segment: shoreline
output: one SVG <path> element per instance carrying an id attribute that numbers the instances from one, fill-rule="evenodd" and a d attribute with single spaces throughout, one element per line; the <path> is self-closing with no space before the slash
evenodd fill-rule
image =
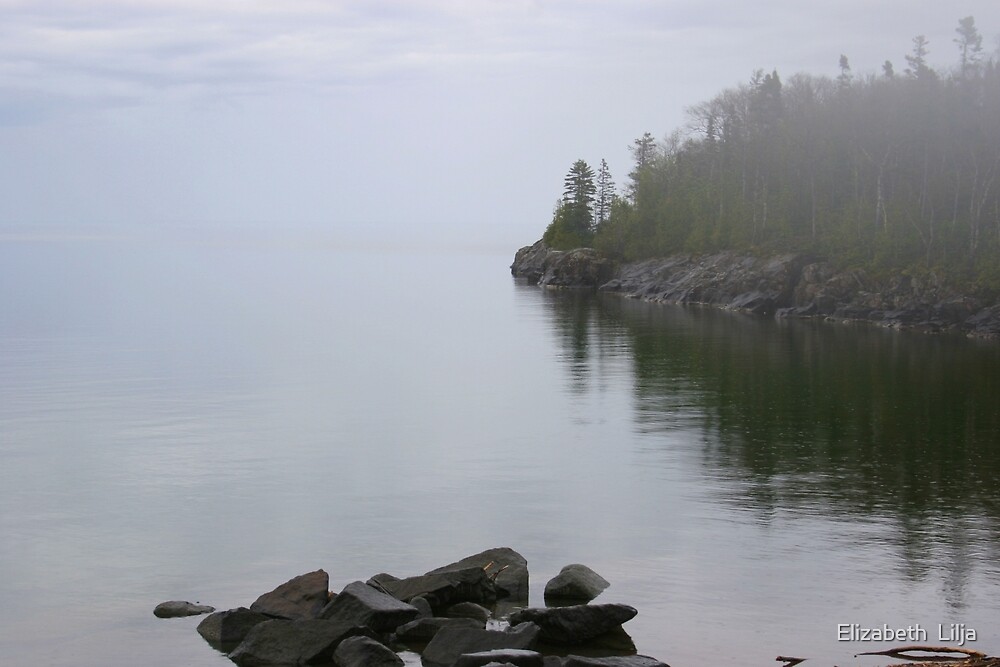
<path id="1" fill-rule="evenodd" d="M 552 250 L 541 241 L 518 250 L 510 267 L 512 275 L 530 284 L 559 289 L 589 289 L 657 303 L 685 305 L 703 305 L 768 317 L 821 320 L 842 323 L 864 322 L 888 328 L 930 333 L 961 333 L 968 337 L 994 341 L 1000 340 L 1000 302 L 991 303 L 957 292 L 930 275 L 922 278 L 900 273 L 878 280 L 859 270 L 839 270 L 829 263 L 800 253 L 761 257 L 730 251 L 706 255 L 681 254 L 617 265 L 591 248 L 564 251 Z"/>

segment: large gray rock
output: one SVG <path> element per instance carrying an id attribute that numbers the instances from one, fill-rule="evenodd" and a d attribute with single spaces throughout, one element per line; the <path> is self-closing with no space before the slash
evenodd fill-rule
<path id="1" fill-rule="evenodd" d="M 454 667 L 485 667 L 491 664 L 506 664 L 518 667 L 543 667 L 544 661 L 542 655 L 535 651 L 516 649 L 497 649 L 493 650 L 462 654 L 454 664 Z"/>
<path id="2" fill-rule="evenodd" d="M 301 665 L 330 659 L 333 651 L 344 639 L 354 636 L 370 636 L 374 634 L 370 629 L 334 621 L 319 619 L 286 620 L 272 619 L 254 626 L 235 650 L 229 654 L 230 659 L 242 667 L 263 667 Z"/>
<path id="3" fill-rule="evenodd" d="M 272 591 L 262 595 L 250 606 L 250 610 L 275 618 L 292 620 L 317 618 L 320 613 L 329 600 L 329 578 L 326 572 L 321 569 L 316 571 L 300 575 L 280 585 Z"/>
<path id="4" fill-rule="evenodd" d="M 453 618 L 468 618 L 476 620 L 485 625 L 488 621 L 491 615 L 489 610 L 478 604 L 471 602 L 461 602 L 447 608 L 444 613 L 445 616 Z"/>
<path id="5" fill-rule="evenodd" d="M 215 648 L 232 649 L 246 637 L 252 627 L 270 619 L 266 616 L 243 607 L 211 614 L 201 621 L 197 628 L 198 633 Z"/>
<path id="6" fill-rule="evenodd" d="M 473 567 L 484 568 L 488 577 L 494 580 L 498 596 L 527 601 L 528 597 L 529 573 L 526 559 L 519 552 L 507 547 L 499 547 L 486 550 L 453 563 L 431 571 L 427 574 L 433 574 Z"/>
<path id="7" fill-rule="evenodd" d="M 418 610 L 418 618 L 425 618 L 433 616 L 433 611 L 428 601 L 421 596 L 417 596 L 410 599 L 408 603 Z"/>
<path id="8" fill-rule="evenodd" d="M 352 637 L 342 641 L 333 652 L 333 660 L 338 667 L 399 667 L 404 664 L 403 660 L 393 651 L 376 640 L 366 637 Z"/>
<path id="9" fill-rule="evenodd" d="M 471 629 L 484 629 L 486 624 L 473 619 L 465 618 L 425 617 L 417 619 L 397 628 L 395 633 L 397 640 L 410 643 L 425 643 L 429 641 L 442 629 L 446 627 L 455 627 Z"/>
<path id="10" fill-rule="evenodd" d="M 545 599 L 590 601 L 610 586 L 610 583 L 593 570 L 585 565 L 581 564 L 571 564 L 566 566 L 552 579 L 546 585 L 544 591 Z"/>
<path id="11" fill-rule="evenodd" d="M 530 284 L 536 284 L 543 275 L 550 256 L 553 252 L 543 241 L 539 240 L 535 244 L 521 248 L 516 252 L 514 260 L 510 268 L 512 273 L 515 277 L 523 278 Z"/>
<path id="12" fill-rule="evenodd" d="M 637 615 L 637 609 L 623 604 L 602 604 L 600 605 L 579 605 L 551 608 L 530 608 L 521 610 L 510 615 L 509 622 L 513 625 L 526 622 L 537 624 L 541 631 L 541 639 L 547 642 L 557 644 L 579 644 L 587 642 L 617 628 Z"/>
<path id="13" fill-rule="evenodd" d="M 167 601 L 159 604 L 155 607 L 153 612 L 156 617 L 161 618 L 185 617 L 210 613 L 215 611 L 214 607 L 183 601 Z"/>
<path id="14" fill-rule="evenodd" d="M 496 586 L 481 567 L 473 567 L 432 573 L 385 583 L 384 587 L 389 594 L 398 599 L 405 602 L 417 596 L 423 596 L 435 611 L 442 610 L 452 604 L 464 601 L 481 602 L 490 602 L 496 599 Z"/>
<path id="15" fill-rule="evenodd" d="M 640 655 L 605 657 L 590 657 L 571 655 L 562 659 L 562 667 L 670 667 L 667 664 L 648 656 Z"/>
<path id="16" fill-rule="evenodd" d="M 446 627 L 440 630 L 428 644 L 422 655 L 423 662 L 433 667 L 452 666 L 463 654 L 500 649 L 533 649 L 539 637 L 539 627 L 531 623 L 526 623 L 501 631 L 453 627 Z"/>
<path id="17" fill-rule="evenodd" d="M 579 248 L 563 252 L 551 251 L 545 260 L 545 272 L 539 280 L 539 284 L 551 287 L 596 289 L 612 277 L 613 267 L 611 261 L 592 248 Z"/>
<path id="18" fill-rule="evenodd" d="M 391 632 L 397 627 L 413 620 L 419 615 L 418 609 L 372 587 L 360 581 L 356 581 L 349 584 L 326 605 L 319 614 L 321 618 L 334 620 L 368 627 L 377 632 Z"/>

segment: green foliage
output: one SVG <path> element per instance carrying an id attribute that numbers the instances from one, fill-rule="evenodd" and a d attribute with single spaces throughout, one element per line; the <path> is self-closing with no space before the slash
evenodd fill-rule
<path id="1" fill-rule="evenodd" d="M 657 143 L 649 132 L 632 143 L 634 165 L 629 174 L 625 198 L 614 198 L 608 216 L 593 220 L 593 172 L 580 159 L 567 174 L 563 200 L 546 234 L 558 248 L 592 243 L 600 250 L 627 261 L 679 252 L 711 252 L 723 249 L 810 250 L 844 266 L 865 267 L 877 272 L 904 269 L 937 271 L 987 292 L 1000 293 L 1000 164 L 1000 65 L 982 55 L 979 34 L 970 16 L 957 29 L 960 60 L 953 72 L 937 73 L 927 66 L 928 41 L 921 36 L 914 38 L 905 76 L 897 76 L 887 60 L 881 76 L 851 76 L 846 56 L 841 58 L 841 76 L 836 80 L 799 74 L 782 81 L 776 73 L 755 72 L 751 80 L 689 110 L 691 132 Z"/>

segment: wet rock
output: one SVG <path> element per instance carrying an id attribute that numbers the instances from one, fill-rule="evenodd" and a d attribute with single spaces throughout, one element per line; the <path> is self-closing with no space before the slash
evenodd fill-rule
<path id="1" fill-rule="evenodd" d="M 374 634 L 370 629 L 340 622 L 321 619 L 306 619 L 294 620 L 272 619 L 254 626 L 235 650 L 229 654 L 230 659 L 242 667 L 263 667 L 307 664 L 330 658 L 334 649 L 344 640 L 353 636 L 370 636 Z"/>
<path id="2" fill-rule="evenodd" d="M 320 618 L 369 627 L 376 632 L 391 632 L 397 627 L 415 619 L 419 613 L 416 608 L 362 582 L 357 581 L 349 584 L 320 611 Z"/>
<path id="3" fill-rule="evenodd" d="M 250 610 L 275 618 L 292 620 L 316 618 L 329 601 L 329 578 L 326 572 L 321 569 L 316 571 L 300 575 L 280 585 L 272 591 L 262 595 L 250 606 Z"/>
<path id="4" fill-rule="evenodd" d="M 968 331 L 970 336 L 981 338 L 992 339 L 1000 338 L 1000 304 L 988 308 L 984 308 L 968 319 L 964 322 L 963 327 Z"/>
<path id="5" fill-rule="evenodd" d="M 582 564 L 571 564 L 566 566 L 552 579 L 547 583 L 544 589 L 545 599 L 590 601 L 610 586 L 610 583 L 590 568 Z"/>
<path id="6" fill-rule="evenodd" d="M 201 621 L 197 628 L 198 633 L 212 646 L 223 650 L 235 648 L 246 636 L 252 627 L 270 619 L 266 616 L 243 607 L 211 614 Z"/>
<path id="7" fill-rule="evenodd" d="M 403 660 L 392 650 L 374 639 L 366 637 L 351 637 L 342 641 L 333 652 L 333 660 L 338 667 L 398 667 L 404 664 Z"/>
<path id="8" fill-rule="evenodd" d="M 159 604 L 155 607 L 153 612 L 156 617 L 161 618 L 185 617 L 210 613 L 215 611 L 214 607 L 183 601 L 167 601 Z"/>
<path id="9" fill-rule="evenodd" d="M 534 623 L 524 623 L 502 631 L 453 627 L 446 627 L 441 629 L 428 644 L 422 655 L 423 662 L 434 667 L 453 665 L 463 654 L 475 653 L 497 649 L 533 649 L 538 639 L 540 629 Z"/>
<path id="10" fill-rule="evenodd" d="M 514 665 L 516 667 L 543 667 L 544 661 L 542 655 L 535 651 L 515 649 L 497 649 L 493 650 L 462 654 L 454 664 L 454 667 L 485 667 L 492 664 Z"/>
<path id="11" fill-rule="evenodd" d="M 468 618 L 476 620 L 485 625 L 489 619 L 491 614 L 489 610 L 482 606 L 471 602 L 461 602 L 447 608 L 444 613 L 445 616 L 453 618 Z"/>
<path id="12" fill-rule="evenodd" d="M 595 289 L 609 280 L 612 276 L 612 264 L 610 260 L 603 256 L 598 251 L 588 248 L 580 248 L 560 253 L 551 252 L 546 260 L 544 273 L 538 282 L 542 285 L 553 287 Z"/>
<path id="13" fill-rule="evenodd" d="M 522 278 L 529 284 L 537 284 L 544 274 L 551 255 L 557 251 L 552 251 L 543 241 L 539 240 L 535 244 L 521 248 L 516 252 L 514 260 L 510 268 L 512 273 L 515 277 Z"/>
<path id="14" fill-rule="evenodd" d="M 636 616 L 637 610 L 630 606 L 622 604 L 602 604 L 598 605 L 579 605 L 550 608 L 529 608 L 510 614 L 509 619 L 511 624 L 531 622 L 539 626 L 541 631 L 540 638 L 544 641 L 556 644 L 582 644 L 618 628 L 624 623 Z"/>
<path id="15" fill-rule="evenodd" d="M 424 597 L 435 611 L 442 610 L 452 604 L 465 601 L 478 602 L 491 602 L 496 599 L 497 591 L 495 584 L 481 567 L 473 567 L 426 574 L 386 583 L 385 588 L 388 593 L 399 600 L 406 602 L 417 596 Z"/>
<path id="16" fill-rule="evenodd" d="M 518 552 L 508 547 L 499 547 L 486 550 L 462 559 L 456 562 L 428 572 L 428 574 L 434 574 L 472 567 L 484 568 L 489 578 L 493 579 L 498 596 L 527 601 L 528 597 L 529 573 L 526 559 Z"/>
<path id="17" fill-rule="evenodd" d="M 417 619 L 399 627 L 395 630 L 396 638 L 400 641 L 414 643 L 425 643 L 429 641 L 442 629 L 448 627 L 453 627 L 469 629 L 485 629 L 485 623 L 474 619 L 466 618 L 427 617 Z"/>

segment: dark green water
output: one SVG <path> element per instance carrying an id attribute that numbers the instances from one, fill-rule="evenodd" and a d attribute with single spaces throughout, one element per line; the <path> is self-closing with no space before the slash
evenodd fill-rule
<path id="1" fill-rule="evenodd" d="M 543 584 L 568 562 L 587 562 L 613 583 L 600 600 L 633 603 L 640 615 L 626 625 L 639 650 L 679 667 L 704 664 L 707 650 L 718 664 L 772 664 L 776 654 L 811 657 L 815 664 L 878 664 L 851 656 L 890 644 L 837 641 L 839 624 L 922 626 L 936 644 L 939 624 L 963 623 L 977 631 L 976 648 L 1000 654 L 1000 346 L 863 327 L 763 320 L 735 314 L 549 291 L 514 283 L 506 273 L 507 255 L 362 251 L 278 232 L 266 237 L 19 238 L 0 241 L 0 651 L 6 665 L 230 665 L 193 632 L 198 619 L 156 620 L 151 608 L 164 599 L 191 599 L 226 608 L 243 605 L 296 574 L 324 567 L 334 589 L 378 571 L 412 575 L 491 546 L 510 545 L 526 555 L 532 574 L 532 602 L 540 604 Z"/>

